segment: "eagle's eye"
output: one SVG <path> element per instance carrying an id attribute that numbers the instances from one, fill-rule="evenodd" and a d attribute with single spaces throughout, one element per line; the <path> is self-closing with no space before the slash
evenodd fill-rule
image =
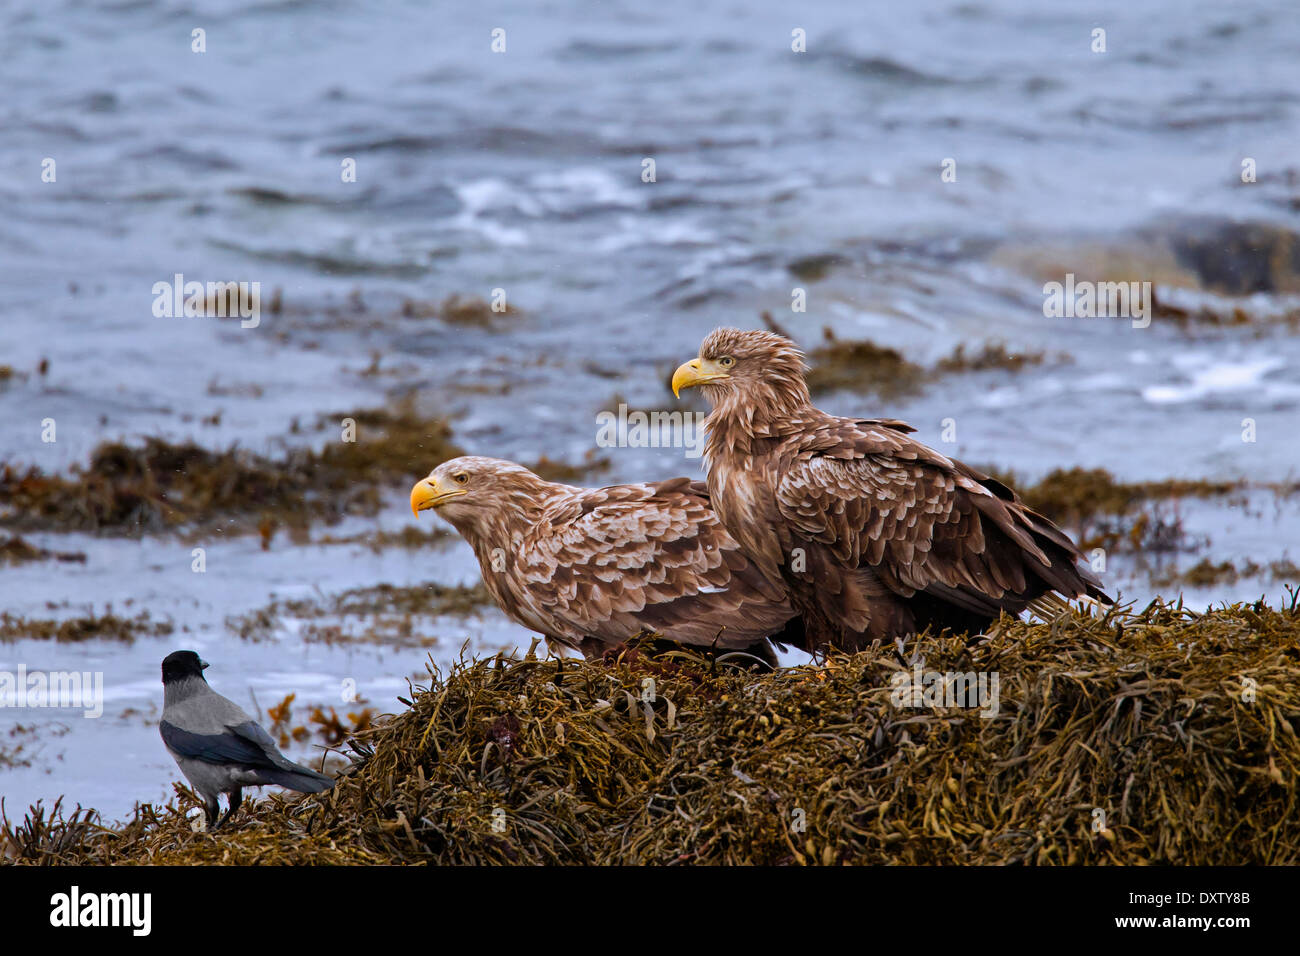
<path id="1" fill-rule="evenodd" d="M 728 355 L 722 357 L 718 360 L 718 364 L 725 368 L 731 368 L 735 363 L 734 357 Z"/>
<path id="2" fill-rule="evenodd" d="M 468 477 L 467 473 L 461 472 L 453 475 L 453 480 L 460 484 L 465 485 L 468 481 Z"/>

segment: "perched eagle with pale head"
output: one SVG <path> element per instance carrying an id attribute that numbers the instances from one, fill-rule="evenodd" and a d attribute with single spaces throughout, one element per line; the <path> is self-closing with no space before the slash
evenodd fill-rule
<path id="1" fill-rule="evenodd" d="M 730 651 L 743 651 L 774 667 L 776 659 L 768 637 L 788 643 L 802 642 L 780 575 L 764 577 L 717 520 L 705 484 L 684 478 L 590 489 L 549 482 L 516 463 L 466 455 L 441 464 L 413 487 L 410 500 L 414 514 L 430 509 L 450 523 L 471 546 L 479 562 L 485 587 L 508 617 L 557 643 L 595 657 L 647 631 L 674 643 Z"/>
<path id="2" fill-rule="evenodd" d="M 803 355 L 791 341 L 775 333 L 722 328 L 705 337 L 697 357 L 676 369 L 671 388 L 700 387 L 713 408 L 706 421 L 709 493 L 719 519 L 766 578 L 782 578 L 789 586 L 791 604 L 802 617 L 808 651 L 830 646 L 850 650 L 926 629 L 978 633 L 1004 612 L 1015 616 L 1036 602 L 1085 596 L 1111 604 L 1093 573 L 1077 564 L 1083 556 L 1065 533 L 1028 507 L 1005 485 L 910 438 L 911 427 L 897 420 L 837 418 L 817 409 L 810 400 Z"/>

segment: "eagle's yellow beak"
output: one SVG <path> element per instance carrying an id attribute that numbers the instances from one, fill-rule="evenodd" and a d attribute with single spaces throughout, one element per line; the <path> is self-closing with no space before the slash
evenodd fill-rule
<path id="1" fill-rule="evenodd" d="M 463 496 L 467 492 L 452 490 L 443 490 L 436 479 L 431 476 L 416 483 L 412 489 L 410 497 L 410 502 L 413 514 L 418 518 L 419 511 L 435 508 L 447 500 L 456 497 Z"/>
<path id="2" fill-rule="evenodd" d="M 673 375 L 671 386 L 675 396 L 680 398 L 680 389 L 686 388 L 728 378 L 729 374 L 722 369 L 716 362 L 698 357 L 678 367 Z"/>

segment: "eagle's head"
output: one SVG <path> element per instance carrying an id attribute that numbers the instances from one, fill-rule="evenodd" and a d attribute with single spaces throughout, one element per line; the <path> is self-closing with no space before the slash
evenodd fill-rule
<path id="1" fill-rule="evenodd" d="M 678 396 L 682 388 L 699 387 L 715 408 L 737 404 L 742 408 L 793 411 L 810 401 L 805 379 L 807 368 L 802 353 L 793 342 L 781 335 L 767 331 L 745 331 L 732 328 L 719 328 L 707 336 L 701 345 L 698 357 L 680 366 L 672 378 L 672 389 Z"/>
<path id="2" fill-rule="evenodd" d="M 496 524 L 507 511 L 529 502 L 535 503 L 549 484 L 528 469 L 508 461 L 480 456 L 461 456 L 442 463 L 412 487 L 410 499 L 411 509 L 418 519 L 420 511 L 433 510 L 464 534 L 481 533 Z"/>

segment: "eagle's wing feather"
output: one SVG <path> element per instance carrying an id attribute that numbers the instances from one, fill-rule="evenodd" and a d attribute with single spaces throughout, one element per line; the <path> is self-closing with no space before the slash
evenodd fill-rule
<path id="1" fill-rule="evenodd" d="M 517 589 L 535 612 L 550 618 L 554 632 L 577 643 L 589 638 L 616 644 L 647 628 L 678 642 L 727 648 L 748 647 L 775 633 L 792 616 L 782 584 L 763 577 L 717 520 L 703 486 L 683 478 L 652 484 L 624 485 L 598 489 L 576 489 L 551 503 L 526 539 L 517 566 Z"/>
<path id="2" fill-rule="evenodd" d="M 1094 591 L 1099 582 L 1074 565 L 1081 556 L 1071 541 L 1051 523 L 1028 508 L 1007 487 L 911 439 L 891 421 L 829 419 L 786 440 L 776 492 L 778 511 L 797 535 L 824 546 L 840 568 L 863 569 L 892 592 L 907 599 L 921 591 L 976 614 L 996 615 L 999 610 L 1019 611 L 1033 594 L 1055 589 L 1071 597 Z"/>

